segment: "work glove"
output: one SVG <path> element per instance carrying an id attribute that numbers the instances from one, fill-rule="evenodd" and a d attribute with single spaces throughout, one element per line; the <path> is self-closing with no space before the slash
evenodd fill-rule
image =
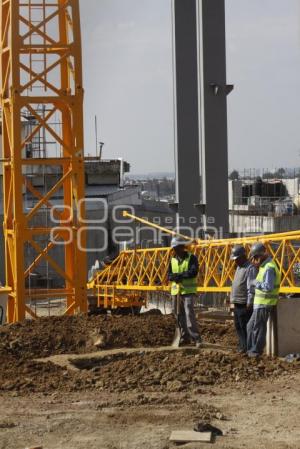
<path id="1" fill-rule="evenodd" d="M 177 283 L 181 282 L 182 278 L 181 274 L 175 273 L 177 274 L 171 274 L 169 277 L 169 279 L 173 282 Z"/>
<path id="2" fill-rule="evenodd" d="M 173 282 L 175 282 L 176 274 L 169 274 L 169 280 Z"/>
<path id="3" fill-rule="evenodd" d="M 175 277 L 174 281 L 177 283 L 180 283 L 182 280 L 182 275 L 180 274 L 176 274 Z"/>

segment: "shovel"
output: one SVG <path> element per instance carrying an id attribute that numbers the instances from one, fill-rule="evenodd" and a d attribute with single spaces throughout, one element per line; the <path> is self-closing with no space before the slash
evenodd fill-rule
<path id="1" fill-rule="evenodd" d="M 181 332 L 181 330 L 179 321 L 180 307 L 181 303 L 181 299 L 180 290 L 177 294 L 176 308 L 175 312 L 176 316 L 176 325 L 175 332 L 172 344 L 172 347 L 177 348 L 180 346 Z"/>

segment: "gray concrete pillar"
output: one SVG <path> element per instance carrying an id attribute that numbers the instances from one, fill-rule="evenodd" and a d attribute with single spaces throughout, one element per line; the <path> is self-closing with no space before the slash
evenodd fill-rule
<path id="1" fill-rule="evenodd" d="M 174 51 L 175 117 L 175 138 L 176 186 L 177 193 L 178 211 L 181 227 L 183 223 L 196 229 L 200 224 L 204 216 L 208 227 L 222 228 L 225 235 L 228 231 L 228 178 L 227 133 L 227 103 L 226 98 L 228 90 L 226 83 L 225 9 L 223 0 L 173 0 L 174 40 Z"/>

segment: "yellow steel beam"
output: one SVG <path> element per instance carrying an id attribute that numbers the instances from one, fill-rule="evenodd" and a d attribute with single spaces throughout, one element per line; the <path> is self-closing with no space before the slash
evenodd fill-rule
<path id="1" fill-rule="evenodd" d="M 149 221 L 133 215 L 126 211 L 123 211 L 123 217 L 126 218 L 130 218 L 143 224 L 145 224 L 150 227 L 157 229 L 164 232 L 165 233 L 173 236 L 182 238 L 184 240 L 191 242 L 191 238 L 188 237 L 182 234 L 167 228 L 158 225 L 150 222 Z"/>

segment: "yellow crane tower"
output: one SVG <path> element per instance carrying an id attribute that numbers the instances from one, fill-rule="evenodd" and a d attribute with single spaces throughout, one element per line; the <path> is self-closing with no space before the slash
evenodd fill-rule
<path id="1" fill-rule="evenodd" d="M 4 222 L 6 282 L 10 290 L 8 301 L 8 322 L 23 320 L 26 314 L 36 317 L 30 304 L 39 298 L 66 298 L 66 314 L 87 310 L 86 291 L 86 254 L 81 248 L 85 248 L 85 234 L 82 225 L 85 213 L 84 208 L 83 100 L 80 21 L 78 0 L 1 0 L 1 39 L 0 43 L 2 131 L 2 152 L 4 192 Z M 58 274 L 61 280 L 57 289 L 30 289 L 29 275 L 43 262 Z M 39 189 L 32 182 L 32 173 L 41 175 L 50 170 L 57 175 L 51 185 L 44 184 L 43 189 Z M 51 251 L 56 244 L 63 245 L 61 263 L 54 259 Z M 59 191 L 62 195 L 64 205 L 59 209 L 53 209 L 52 199 Z M 42 132 L 44 151 L 35 151 L 35 141 Z M 29 251 L 33 256 L 31 261 L 26 267 L 25 256 Z M 33 199 L 29 204 L 25 201 L 28 191 Z M 54 221 L 54 227 L 49 225 L 50 214 Z"/>

